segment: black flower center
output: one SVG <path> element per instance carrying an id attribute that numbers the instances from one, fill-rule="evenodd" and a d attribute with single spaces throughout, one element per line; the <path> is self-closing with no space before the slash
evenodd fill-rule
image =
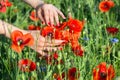
<path id="1" fill-rule="evenodd" d="M 106 4 L 105 3 L 104 8 L 108 8 L 110 7 Z"/>
<path id="2" fill-rule="evenodd" d="M 0 10 L 2 8 L 2 4 L 0 2 Z"/>
<path id="3" fill-rule="evenodd" d="M 70 77 L 75 77 L 76 73 L 74 72 L 70 74 L 72 76 Z"/>
<path id="4" fill-rule="evenodd" d="M 101 71 L 100 75 L 102 78 L 106 78 L 107 74 L 108 73 L 102 72 Z"/>
<path id="5" fill-rule="evenodd" d="M 23 42 L 23 40 L 22 39 L 18 39 L 17 42 L 18 45 L 20 46 Z"/>
<path id="6" fill-rule="evenodd" d="M 52 38 L 53 37 L 53 33 L 51 32 L 50 32 L 46 35 Z"/>

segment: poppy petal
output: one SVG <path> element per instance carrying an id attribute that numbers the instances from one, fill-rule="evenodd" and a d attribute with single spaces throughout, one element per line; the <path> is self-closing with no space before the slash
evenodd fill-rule
<path id="1" fill-rule="evenodd" d="M 18 37 L 22 37 L 23 35 L 24 34 L 20 31 L 16 30 L 11 33 L 11 37 L 12 41 L 15 41 L 15 43 Z"/>
<path id="2" fill-rule="evenodd" d="M 23 44 L 21 45 L 25 45 L 32 46 L 34 44 L 34 40 L 33 36 L 29 33 L 27 34 L 26 34 L 22 37 L 23 39 Z"/>
<path id="3" fill-rule="evenodd" d="M 18 46 L 14 44 L 12 44 L 11 48 L 18 53 L 20 53 L 24 47 L 25 46 Z"/>

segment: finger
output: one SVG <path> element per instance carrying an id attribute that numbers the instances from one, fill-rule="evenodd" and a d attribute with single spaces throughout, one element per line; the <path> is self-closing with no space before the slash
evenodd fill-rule
<path id="1" fill-rule="evenodd" d="M 48 26 L 49 24 L 50 21 L 49 20 L 49 11 L 46 9 L 44 9 L 44 14 L 45 22 Z"/>
<path id="2" fill-rule="evenodd" d="M 53 26 L 54 22 L 54 18 L 53 11 L 49 11 L 50 13 L 49 12 L 50 20 L 50 25 Z"/>
<path id="3" fill-rule="evenodd" d="M 56 46 L 61 44 L 56 43 L 58 44 L 56 44 L 52 42 L 39 42 L 39 44 L 35 44 L 40 47 L 47 47 L 47 46 L 51 47 Z"/>
<path id="4" fill-rule="evenodd" d="M 36 53 L 37 51 L 40 55 L 38 56 L 42 55 L 40 56 L 47 56 L 49 54 L 41 50 L 37 50 Z"/>
<path id="5" fill-rule="evenodd" d="M 66 18 L 62 12 L 58 9 L 56 7 L 56 10 L 60 16 L 64 19 L 66 19 Z"/>
<path id="6" fill-rule="evenodd" d="M 58 44 L 52 43 L 42 43 L 37 46 L 42 47 L 48 47 L 46 46 L 51 47 L 61 45 L 57 43 Z"/>
<path id="7" fill-rule="evenodd" d="M 39 42 L 38 46 L 42 46 L 40 47 L 45 46 L 45 47 L 48 46 L 58 46 L 65 42 L 64 40 L 52 40 L 52 42 Z"/>
<path id="8" fill-rule="evenodd" d="M 38 48 L 37 48 L 36 52 L 37 52 L 42 56 L 48 56 L 50 52 L 55 52 L 59 49 L 51 47 L 40 47 Z"/>
<path id="9" fill-rule="evenodd" d="M 59 26 L 59 22 L 58 13 L 56 12 L 54 12 L 54 17 L 57 25 Z"/>
<path id="10" fill-rule="evenodd" d="M 67 41 L 63 40 L 53 40 L 54 44 L 59 45 Z"/>
<path id="11" fill-rule="evenodd" d="M 43 12 L 42 13 L 41 9 L 39 9 L 38 14 L 37 14 L 39 18 L 44 25 L 45 22 Z"/>
<path id="12" fill-rule="evenodd" d="M 47 53 L 52 52 L 54 52 L 61 48 L 62 47 L 50 47 L 46 46 L 48 47 L 37 47 L 37 51 L 41 50 Z"/>

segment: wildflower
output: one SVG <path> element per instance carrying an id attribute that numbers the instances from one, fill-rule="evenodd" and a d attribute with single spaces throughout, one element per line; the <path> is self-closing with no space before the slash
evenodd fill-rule
<path id="1" fill-rule="evenodd" d="M 72 50 L 76 56 L 83 56 L 83 52 L 84 52 L 82 48 L 78 43 L 77 46 L 72 47 Z M 74 43 L 74 45 L 75 45 L 75 44 Z"/>
<path id="2" fill-rule="evenodd" d="M 58 57 L 58 53 L 54 53 L 53 56 L 54 59 L 57 60 L 59 56 Z"/>
<path id="3" fill-rule="evenodd" d="M 28 28 L 30 30 L 40 30 L 41 29 L 40 26 L 29 25 Z"/>
<path id="4" fill-rule="evenodd" d="M 100 1 L 99 7 L 100 11 L 104 12 L 108 12 L 110 9 L 110 8 L 114 7 L 114 2 L 112 1 L 102 1 L 101 3 Z"/>
<path id="5" fill-rule="evenodd" d="M 89 41 L 89 38 L 88 37 L 84 37 L 83 40 L 88 41 Z"/>
<path id="6" fill-rule="evenodd" d="M 54 38 L 57 39 L 61 40 L 63 36 L 62 33 L 63 32 L 57 29 L 53 30 L 55 31 L 54 34 Z"/>
<path id="7" fill-rule="evenodd" d="M 19 69 L 24 72 L 30 72 L 35 70 L 36 68 L 36 63 L 31 60 L 27 59 L 21 59 L 20 61 L 19 59 L 18 65 Z"/>
<path id="8" fill-rule="evenodd" d="M 114 27 L 107 27 L 106 29 L 108 33 L 113 34 L 113 35 L 119 32 L 119 29 Z"/>
<path id="9" fill-rule="evenodd" d="M 9 0 L 5 0 L 6 5 L 7 7 L 11 7 L 12 5 L 11 1 L 10 3 Z"/>
<path id="10" fill-rule="evenodd" d="M 115 38 L 113 38 L 109 40 L 113 43 L 115 43 L 119 42 L 119 39 Z"/>
<path id="11" fill-rule="evenodd" d="M 26 46 L 32 46 L 34 42 L 34 40 L 31 34 L 30 33 L 24 34 L 20 31 L 16 30 L 11 33 L 12 44 L 11 48 L 12 46 L 12 49 L 19 53 L 21 52 L 25 45 Z"/>
<path id="12" fill-rule="evenodd" d="M 78 80 L 78 79 L 80 75 L 80 73 L 78 73 L 76 67 L 73 67 L 69 69 L 68 72 L 68 80 Z"/>
<path id="13" fill-rule="evenodd" d="M 40 70 L 43 72 L 46 72 L 47 68 L 46 70 L 46 66 L 40 66 Z"/>
<path id="14" fill-rule="evenodd" d="M 84 24 L 84 21 L 78 21 L 80 20 L 70 18 L 67 23 L 68 28 L 69 26 L 70 32 L 74 33 L 75 32 L 81 32 L 83 28 Z"/>
<path id="15" fill-rule="evenodd" d="M 12 6 L 12 3 L 8 1 L 10 0 L 4 0 L 6 1 L 2 0 L 0 2 L 0 12 L 5 13 L 7 9 L 6 7 L 8 7 Z"/>
<path id="16" fill-rule="evenodd" d="M 71 47 L 74 48 L 78 46 L 79 46 L 79 44 L 78 40 L 73 40 L 69 43 L 71 43 Z"/>
<path id="17" fill-rule="evenodd" d="M 112 65 L 107 66 L 106 63 L 107 62 L 103 62 L 101 63 L 97 66 L 97 67 L 93 69 L 93 80 L 112 80 L 113 79 L 115 75 L 115 71 Z"/>
<path id="18" fill-rule="evenodd" d="M 30 19 L 34 21 L 38 21 L 40 19 L 38 19 L 35 11 L 33 10 L 30 14 Z"/>
<path id="19" fill-rule="evenodd" d="M 43 28 L 41 32 L 41 35 L 45 37 L 48 36 L 52 38 L 55 36 L 53 36 L 54 32 L 54 28 L 49 26 L 47 26 Z"/>
<path id="20" fill-rule="evenodd" d="M 0 1 L 0 12 L 5 13 L 6 11 L 6 3 L 4 1 Z"/>
<path id="21" fill-rule="evenodd" d="M 70 42 L 73 41 L 78 41 L 78 40 L 80 36 L 80 32 L 73 32 L 75 33 L 71 33 L 70 38 Z"/>
<path id="22" fill-rule="evenodd" d="M 67 22 L 65 22 L 61 23 L 58 27 L 58 25 L 53 27 L 57 28 L 55 29 L 61 30 L 65 30 L 63 29 L 67 26 Z"/>
<path id="23" fill-rule="evenodd" d="M 67 43 L 70 39 L 70 34 L 69 30 L 66 30 L 62 31 L 62 40 L 65 40 Z"/>

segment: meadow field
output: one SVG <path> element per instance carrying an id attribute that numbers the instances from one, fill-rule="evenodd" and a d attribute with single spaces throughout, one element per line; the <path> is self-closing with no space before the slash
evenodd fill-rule
<path id="1" fill-rule="evenodd" d="M 66 17 L 66 19 L 62 19 L 60 16 L 60 21 L 62 26 L 63 21 L 67 24 L 63 30 L 61 30 L 62 38 L 61 35 L 54 38 L 65 40 L 67 40 L 67 42 L 63 45 L 62 46 L 61 44 L 62 48 L 56 51 L 46 52 L 51 56 L 41 56 L 35 51 L 30 48 L 31 47 L 25 46 L 21 53 L 16 52 L 11 46 L 12 44 L 12 40 L 11 38 L 7 38 L 3 35 L 0 35 L 0 80 L 120 80 L 120 0 L 105 0 L 107 2 L 107 3 L 99 5 L 101 4 L 103 0 L 45 0 L 46 3 L 49 3 L 54 5 L 63 12 L 63 13 Z M 14 25 L 21 29 L 28 30 L 32 29 L 28 26 L 33 25 L 38 27 L 40 28 L 36 29 L 42 31 L 46 25 L 41 24 L 41 21 L 35 21 L 31 20 L 30 15 L 31 17 L 31 12 L 35 10 L 32 7 L 21 0 L 10 0 L 8 1 L 12 4 L 11 5 L 7 7 L 5 12 L 0 12 L 0 19 L 4 21 Z M 74 25 L 76 28 L 72 31 L 70 25 Z M 69 14 L 71 14 L 71 20 L 71 24 L 70 21 Z M 1 11 L 2 2 L 1 4 L 0 2 L 0 11 Z M 105 10 L 104 8 L 100 8 L 100 6 L 105 6 Z M 48 40 L 49 36 L 44 39 Z M 60 28 L 61 26 L 57 27 Z M 54 40 L 53 43 L 54 45 Z"/>

